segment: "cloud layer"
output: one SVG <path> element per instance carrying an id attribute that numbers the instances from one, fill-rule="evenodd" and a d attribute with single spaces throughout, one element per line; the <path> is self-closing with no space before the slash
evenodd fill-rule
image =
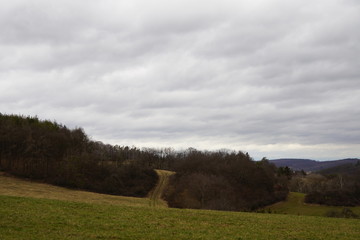
<path id="1" fill-rule="evenodd" d="M 71 127 L 82 126 L 94 139 L 119 145 L 190 147 L 209 149 L 227 148 L 247 151 L 256 158 L 299 157 L 321 159 L 332 159 L 346 157 L 359 157 L 360 135 L 360 31 L 360 2 L 347 0 L 295 1 L 276 0 L 236 1 L 228 0 L 224 1 L 116 1 L 112 0 L 96 1 L 0 1 L 0 112 L 27 114 L 58 121 Z"/>

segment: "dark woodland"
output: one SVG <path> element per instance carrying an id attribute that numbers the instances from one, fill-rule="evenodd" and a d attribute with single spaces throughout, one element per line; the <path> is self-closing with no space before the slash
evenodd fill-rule
<path id="1" fill-rule="evenodd" d="M 247 153 L 237 152 L 203 152 L 193 149 L 189 149 L 175 167 L 176 174 L 172 178 L 165 197 L 171 207 L 225 210 L 237 211 L 238 210 L 244 210 L 249 211 L 285 199 L 288 193 L 288 176 L 279 171 L 275 166 L 265 159 L 257 162 L 253 161 Z"/>
<path id="2" fill-rule="evenodd" d="M 36 117 L 29 117 L 0 114 L 0 170 L 10 173 L 17 176 L 45 182 L 61 186 L 111 194 L 143 197 L 153 188 L 157 181 L 157 173 L 148 165 L 142 164 L 141 161 L 144 157 L 139 149 L 126 147 L 112 146 L 90 140 L 81 128 L 70 130 L 66 126 L 50 121 L 41 121 Z"/>

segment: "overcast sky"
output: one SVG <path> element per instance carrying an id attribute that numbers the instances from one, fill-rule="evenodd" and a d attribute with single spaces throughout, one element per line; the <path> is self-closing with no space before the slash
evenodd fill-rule
<path id="1" fill-rule="evenodd" d="M 82 127 L 91 138 L 106 143 L 144 147 L 172 147 L 176 149 L 196 148 L 214 150 L 223 148 L 248 152 L 253 158 L 307 158 L 325 160 L 360 156 L 360 0 L 253 0 L 249 1 L 233 0 L 127 0 L 75 1 L 0 0 L 0 113 L 12 114 L 36 115 L 41 119 L 55 120 L 71 128 Z"/>

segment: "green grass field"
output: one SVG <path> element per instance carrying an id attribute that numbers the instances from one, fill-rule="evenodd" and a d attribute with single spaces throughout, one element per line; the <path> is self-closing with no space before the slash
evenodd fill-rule
<path id="1" fill-rule="evenodd" d="M 147 198 L 132 198 L 92 193 L 67 189 L 46 184 L 27 181 L 0 174 L 0 240 L 63 239 L 144 239 L 153 240 L 168 239 L 238 239 L 260 239 L 290 239 L 294 240 L 307 239 L 311 240 L 322 239 L 339 239 L 344 240 L 351 239 L 358 240 L 360 235 L 360 219 L 346 219 L 290 215 L 295 214 L 300 210 L 304 213 L 310 207 L 301 204 L 301 195 L 291 194 L 288 202 L 270 206 L 276 210 L 287 214 L 269 214 L 213 211 L 172 209 L 166 207 L 161 201 L 157 201 L 155 195 L 159 195 L 157 190 Z M 314 208 L 311 212 L 314 216 L 315 207 L 319 209 L 319 206 L 309 206 Z M 158 183 L 157 187 L 161 189 L 164 185 Z M 303 208 L 295 210 L 299 203 Z"/>
<path id="2" fill-rule="evenodd" d="M 360 220 L 288 215 L 211 211 L 187 210 L 118 205 L 86 203 L 24 197 L 0 196 L 0 239 L 4 240 L 17 239 L 47 239 L 161 239 L 274 239 L 325 239 L 339 239 L 344 240 L 351 239 L 358 240 L 360 235 Z"/>
<path id="3" fill-rule="evenodd" d="M 326 206 L 322 205 L 310 204 L 305 204 L 304 201 L 305 194 L 291 192 L 288 197 L 286 201 L 277 203 L 272 205 L 265 208 L 265 212 L 269 211 L 273 213 L 284 214 L 303 215 L 314 216 L 324 216 L 329 211 L 340 211 L 344 208 L 342 207 Z M 360 216 L 360 207 L 347 207 L 355 213 Z"/>

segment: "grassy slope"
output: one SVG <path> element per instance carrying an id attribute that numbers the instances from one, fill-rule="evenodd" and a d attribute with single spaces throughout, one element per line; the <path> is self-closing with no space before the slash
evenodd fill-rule
<path id="1" fill-rule="evenodd" d="M 189 210 L 150 207 L 149 199 L 144 199 L 120 197 L 70 190 L 49 185 L 24 181 L 23 180 L 0 176 L 0 240 L 22 239 L 150 239 L 286 239 L 357 239 L 360 234 L 360 220 L 352 219 L 338 219 L 318 217 L 284 215 L 278 214 L 265 214 L 230 212 Z M 62 200 L 52 200 L 57 198 Z"/>
<path id="2" fill-rule="evenodd" d="M 344 207 L 337 207 L 320 205 L 310 204 L 305 204 L 304 201 L 305 194 L 292 192 L 289 195 L 287 200 L 283 202 L 279 202 L 265 208 L 265 212 L 269 210 L 274 213 L 287 214 L 301 215 L 318 216 L 324 216 L 326 212 L 333 210 L 338 211 L 342 210 Z M 358 215 L 360 215 L 360 207 L 347 207 L 351 210 Z"/>
<path id="3" fill-rule="evenodd" d="M 148 206 L 150 203 L 149 199 L 145 198 L 126 197 L 101 194 L 64 188 L 42 183 L 34 182 L 8 176 L 5 174 L 0 172 L 0 195 L 15 196 L 31 197 L 36 198 L 42 198 L 63 200 L 80 202 L 97 203 L 105 203 L 119 205 L 142 206 Z"/>
<path id="4" fill-rule="evenodd" d="M 163 170 L 156 170 L 159 176 L 159 181 L 155 188 L 149 194 L 148 198 L 141 198 L 117 196 L 89 192 L 69 189 L 48 184 L 29 181 L 22 179 L 9 176 L 4 173 L 0 172 L 0 195 L 17 196 L 53 199 L 93 203 L 106 203 L 122 205 L 137 206 L 147 206 L 149 205 L 153 207 L 167 207 L 167 203 L 161 199 L 162 194 L 169 180 L 169 176 L 171 176 L 174 172 Z"/>
<path id="5" fill-rule="evenodd" d="M 116 205 L 73 202 L 54 200 L 4 196 L 0 196 L 0 239 L 4 240 L 17 239 L 118 239 L 231 239 L 324 239 L 340 239 L 345 240 L 352 239 L 357 240 L 360 235 L 360 221 L 353 219 L 339 219 L 318 217 L 285 215 L 211 211 L 187 210 Z"/>

